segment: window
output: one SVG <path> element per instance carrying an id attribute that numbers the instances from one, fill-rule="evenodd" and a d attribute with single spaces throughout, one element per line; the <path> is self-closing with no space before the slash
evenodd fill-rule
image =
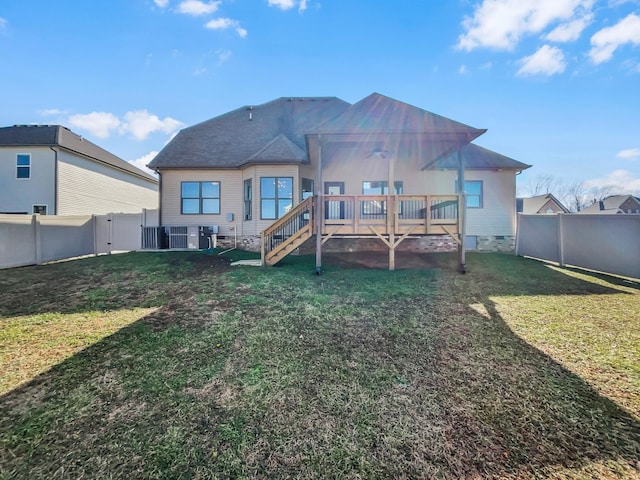
<path id="1" fill-rule="evenodd" d="M 21 179 L 30 179 L 30 167 L 31 169 L 30 160 L 30 154 L 17 154 L 17 167 L 16 178 Z"/>
<path id="2" fill-rule="evenodd" d="M 252 220 L 252 199 L 253 195 L 252 190 L 252 179 L 244 180 L 244 220 Z"/>
<path id="3" fill-rule="evenodd" d="M 293 204 L 293 177 L 261 177 L 260 189 L 261 207 L 261 219 L 275 219 L 279 218 L 288 212 L 291 208 Z"/>
<path id="4" fill-rule="evenodd" d="M 182 182 L 181 187 L 181 214 L 220 214 L 220 182 L 209 182 Z"/>
<path id="5" fill-rule="evenodd" d="M 364 181 L 363 184 L 362 193 L 366 195 L 388 195 L 388 181 Z M 398 195 L 403 193 L 403 181 L 395 181 L 394 184 L 394 195 Z"/>
<path id="6" fill-rule="evenodd" d="M 47 205 L 33 205 L 33 211 L 32 209 L 33 214 L 47 215 Z"/>
<path id="7" fill-rule="evenodd" d="M 467 201 L 467 208 L 483 208 L 483 181 L 470 180 L 465 182 L 465 190 Z M 456 186 L 456 194 L 457 192 L 457 180 L 455 184 Z"/>
<path id="8" fill-rule="evenodd" d="M 388 181 L 363 181 L 362 192 L 365 195 L 388 195 Z M 362 201 L 362 215 L 382 215 L 386 214 L 386 201 Z M 398 195 L 403 193 L 403 181 L 396 181 L 394 184 L 394 195 Z"/>
<path id="9" fill-rule="evenodd" d="M 301 187 L 301 196 L 302 200 L 304 200 L 309 197 L 314 195 L 314 179 L 302 178 Z"/>

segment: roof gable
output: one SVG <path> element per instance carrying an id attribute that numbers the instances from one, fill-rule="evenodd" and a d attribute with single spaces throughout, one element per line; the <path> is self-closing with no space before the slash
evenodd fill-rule
<path id="1" fill-rule="evenodd" d="M 280 134 L 248 159 L 248 162 L 252 162 L 289 161 L 296 161 L 301 162 L 306 159 L 306 152 L 296 145 L 284 135 Z"/>
<path id="2" fill-rule="evenodd" d="M 374 93 L 352 105 L 337 117 L 329 120 L 309 133 L 344 134 L 367 134 L 380 133 L 387 134 L 391 133 L 406 134 L 435 134 L 440 135 L 463 136 L 469 142 L 486 131 L 474 128 L 422 109 L 377 93 Z"/>
<path id="3" fill-rule="evenodd" d="M 524 198 L 517 198 L 517 211 L 522 213 L 529 214 L 546 213 L 541 211 L 550 201 L 565 213 L 569 213 L 569 211 L 556 197 L 549 193 L 547 194 Z"/>

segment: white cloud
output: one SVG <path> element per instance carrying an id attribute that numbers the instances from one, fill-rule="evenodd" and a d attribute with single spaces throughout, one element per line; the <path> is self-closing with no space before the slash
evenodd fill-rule
<path id="1" fill-rule="evenodd" d="M 87 131 L 99 138 L 109 138 L 111 131 L 117 129 L 121 124 L 120 120 L 113 114 L 105 112 L 93 112 L 88 114 L 76 114 L 69 117 L 67 122 L 73 127 Z"/>
<path id="2" fill-rule="evenodd" d="M 308 0 L 268 0 L 268 6 L 274 6 L 283 10 L 288 10 L 298 5 L 298 11 L 301 12 L 307 9 Z"/>
<path id="3" fill-rule="evenodd" d="M 599 64 L 607 61 L 611 59 L 616 49 L 622 45 L 629 44 L 640 45 L 640 16 L 634 14 L 630 14 L 613 26 L 604 28 L 594 34 L 591 38 L 591 43 L 592 47 L 589 53 L 590 58 L 594 64 Z"/>
<path id="4" fill-rule="evenodd" d="M 523 36 L 541 32 L 555 22 L 571 20 L 575 15 L 584 16 L 590 12 L 593 5 L 594 0 L 484 0 L 476 7 L 472 17 L 466 17 L 462 24 L 466 32 L 458 38 L 458 48 L 469 51 L 479 47 L 485 47 L 508 50 L 512 50 Z"/>
<path id="5" fill-rule="evenodd" d="M 162 132 L 168 134 L 173 134 L 183 126 L 183 123 L 169 117 L 162 120 L 155 115 L 149 114 L 148 110 L 141 110 L 137 111 L 129 111 L 124 116 L 124 120 L 120 120 L 118 117 L 111 113 L 105 112 L 94 112 L 87 114 L 78 114 L 72 115 L 67 119 L 67 123 L 75 128 L 86 131 L 99 138 L 107 138 L 111 135 L 112 131 L 116 131 L 121 134 L 131 133 L 134 138 L 138 140 L 145 140 L 151 133 L 158 132 Z"/>
<path id="6" fill-rule="evenodd" d="M 178 6 L 177 12 L 181 13 L 195 16 L 211 14 L 218 10 L 221 1 L 214 1 L 209 3 L 198 0 L 183 0 Z"/>
<path id="7" fill-rule="evenodd" d="M 44 109 L 42 110 L 38 110 L 37 113 L 41 116 L 47 116 L 62 115 L 66 113 L 67 112 L 57 109 Z"/>
<path id="8" fill-rule="evenodd" d="M 556 42 L 568 42 L 577 40 L 584 29 L 593 21 L 594 15 L 589 12 L 583 16 L 564 24 L 558 26 L 545 37 L 548 40 Z"/>
<path id="9" fill-rule="evenodd" d="M 1 17 L 0 18 L 0 29 L 4 29 L 8 23 L 9 22 L 5 19 Z"/>
<path id="10" fill-rule="evenodd" d="M 162 8 L 164 8 L 168 5 L 169 1 L 170 0 L 154 0 L 154 3 L 158 6 Z"/>
<path id="11" fill-rule="evenodd" d="M 564 72 L 566 66 L 563 51 L 556 47 L 551 47 L 548 45 L 544 45 L 532 55 L 527 57 L 522 58 L 519 62 L 521 66 L 517 73 L 518 76 L 535 75 L 541 74 L 549 76 Z"/>
<path id="12" fill-rule="evenodd" d="M 632 148 L 630 149 L 621 150 L 621 151 L 617 153 L 616 157 L 624 159 L 633 160 L 640 158 L 640 148 Z"/>
<path id="13" fill-rule="evenodd" d="M 211 20 L 205 24 L 206 28 L 214 30 L 223 30 L 231 28 L 234 28 L 239 36 L 244 38 L 247 34 L 247 30 L 241 27 L 239 21 L 229 18 L 222 17 Z"/>
<path id="14" fill-rule="evenodd" d="M 293 0 L 268 0 L 268 5 L 271 6 L 275 6 L 283 10 L 287 10 L 292 8 L 295 6 L 296 2 Z"/>
<path id="15" fill-rule="evenodd" d="M 633 176 L 635 175 L 627 170 L 620 169 L 611 172 L 604 177 L 588 180 L 583 183 L 586 188 L 601 188 L 608 187 L 609 194 L 627 194 L 640 195 L 640 178 Z"/>
<path id="16" fill-rule="evenodd" d="M 129 163 L 146 172 L 152 175 L 157 176 L 157 174 L 152 170 L 145 166 L 152 161 L 159 152 L 157 151 L 152 151 L 147 154 L 141 157 L 134 160 L 130 160 Z"/>
<path id="17" fill-rule="evenodd" d="M 232 52 L 229 50 L 218 50 L 214 53 L 216 53 L 217 59 L 217 65 L 219 66 L 226 62 L 232 56 Z"/>
<path id="18" fill-rule="evenodd" d="M 184 123 L 169 117 L 162 120 L 157 116 L 149 113 L 147 110 L 139 110 L 137 111 L 130 111 L 126 113 L 124 117 L 125 121 L 121 127 L 121 131 L 131 133 L 136 140 L 144 140 L 152 133 L 160 131 L 169 134 L 173 133 L 182 127 Z"/>
<path id="19" fill-rule="evenodd" d="M 461 75 L 467 74 L 468 73 L 468 69 L 467 69 L 466 65 L 461 65 L 458 70 L 458 73 Z"/>

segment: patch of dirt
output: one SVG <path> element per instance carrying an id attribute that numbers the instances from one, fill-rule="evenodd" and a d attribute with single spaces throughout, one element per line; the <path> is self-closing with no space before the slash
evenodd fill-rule
<path id="1" fill-rule="evenodd" d="M 395 253 L 395 268 L 399 270 L 402 269 L 427 269 L 436 268 L 455 271 L 457 270 L 457 253 L 427 253 L 405 252 L 400 251 Z M 345 268 L 388 269 L 389 265 L 389 254 L 385 251 L 368 251 L 364 252 L 327 253 L 322 255 L 323 264 L 337 266 Z"/>

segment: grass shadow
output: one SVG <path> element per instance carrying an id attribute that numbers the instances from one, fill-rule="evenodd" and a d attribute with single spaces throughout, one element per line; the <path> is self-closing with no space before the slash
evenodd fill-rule
<path id="1" fill-rule="evenodd" d="M 444 268 L 387 271 L 344 268 L 348 265 L 326 263 L 324 275 L 314 275 L 312 257 L 296 257 L 277 268 L 220 268 L 207 257 L 159 256 L 145 267 L 135 266 L 138 256 L 107 259 L 107 270 L 136 273 L 122 279 L 120 305 L 132 305 L 140 288 L 132 279 L 161 277 L 168 284 L 160 310 L 115 333 L 0 398 L 0 476 L 39 478 L 64 477 L 211 478 L 562 478 L 640 477 L 640 426 L 638 419 L 514 331 L 504 313 L 499 298 L 567 296 L 632 295 L 621 286 L 606 282 L 594 284 L 525 259 L 495 255 L 470 256 L 467 276 Z M 99 259 L 75 270 L 81 279 L 102 267 Z M 73 268 L 63 282 L 58 274 L 51 276 L 72 289 Z M 63 302 L 71 311 L 89 307 Z M 156 282 L 148 281 L 145 288 L 157 288 Z M 37 304 L 51 309 L 51 300 Z M 446 265 L 450 258 L 434 260 Z"/>

